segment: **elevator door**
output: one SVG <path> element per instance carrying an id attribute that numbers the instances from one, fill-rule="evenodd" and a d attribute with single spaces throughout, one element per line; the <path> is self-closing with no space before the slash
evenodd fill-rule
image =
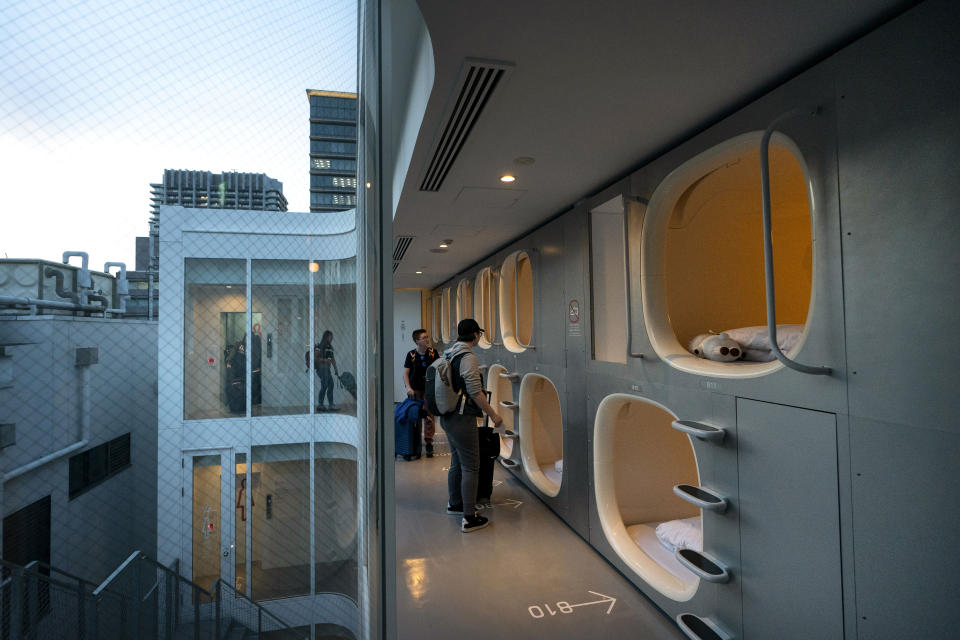
<path id="1" fill-rule="evenodd" d="M 208 592 L 217 580 L 221 579 L 228 585 L 235 585 L 234 566 L 235 535 L 234 518 L 234 486 L 235 475 L 231 468 L 232 450 L 191 451 L 184 459 L 185 484 L 184 499 L 184 516 L 187 523 L 184 558 L 188 559 L 189 571 L 188 578 Z M 222 473 L 225 467 L 229 473 Z"/>
<path id="2" fill-rule="evenodd" d="M 804 638 L 843 639 L 836 420 L 835 414 L 737 398 L 737 423 L 741 544 L 740 578 L 743 610 L 743 637 L 750 640 Z"/>

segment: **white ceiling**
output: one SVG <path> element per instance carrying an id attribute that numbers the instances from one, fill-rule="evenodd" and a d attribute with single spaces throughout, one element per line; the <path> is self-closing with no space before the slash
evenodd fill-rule
<path id="1" fill-rule="evenodd" d="M 893 0 L 704 1 L 680 0 L 587 3 L 582 0 L 484 1 L 418 0 L 431 39 L 435 58 L 435 79 L 394 218 L 394 235 L 416 236 L 394 275 L 395 287 L 433 287 L 459 273 L 521 235 L 772 88 L 900 10 L 905 3 Z M 419 185 L 464 58 L 508 61 L 516 66 L 490 100 L 438 192 L 419 192 Z M 445 238 L 454 241 L 447 253 L 430 252 Z M 509 171 L 518 179 L 509 187 L 499 182 L 499 176 Z M 532 166 L 515 165 L 515 157 L 535 157 Z"/>

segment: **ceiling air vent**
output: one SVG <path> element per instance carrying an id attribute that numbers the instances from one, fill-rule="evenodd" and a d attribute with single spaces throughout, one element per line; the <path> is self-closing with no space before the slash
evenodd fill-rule
<path id="1" fill-rule="evenodd" d="M 415 238 L 414 236 L 398 236 L 395 242 L 395 246 L 393 254 L 393 272 L 395 272 L 404 256 Z"/>
<path id="2" fill-rule="evenodd" d="M 441 125 L 439 137 L 435 143 L 429 164 L 420 186 L 420 191 L 438 191 L 481 113 L 496 88 L 513 67 L 510 63 L 495 62 L 466 59 L 456 82 L 454 94 Z"/>

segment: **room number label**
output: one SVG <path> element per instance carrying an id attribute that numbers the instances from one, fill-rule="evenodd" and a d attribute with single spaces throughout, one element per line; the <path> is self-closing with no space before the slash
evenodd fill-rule
<path id="1" fill-rule="evenodd" d="M 610 614 L 616 602 L 616 598 L 592 591 L 587 592 L 601 599 L 582 603 L 572 604 L 566 601 L 560 601 L 553 604 L 545 603 L 532 605 L 528 607 L 528 611 L 533 619 L 540 619 L 555 616 L 559 614 L 568 614 L 573 613 L 576 608 L 600 604 L 601 605 L 608 604 L 606 614 Z"/>

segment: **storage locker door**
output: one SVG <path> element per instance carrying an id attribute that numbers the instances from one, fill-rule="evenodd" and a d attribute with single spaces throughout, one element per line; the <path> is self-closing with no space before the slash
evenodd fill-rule
<path id="1" fill-rule="evenodd" d="M 741 546 L 740 580 L 742 593 L 744 639 L 799 638 L 838 639 L 843 637 L 836 419 L 834 414 L 737 398 L 737 421 Z"/>

